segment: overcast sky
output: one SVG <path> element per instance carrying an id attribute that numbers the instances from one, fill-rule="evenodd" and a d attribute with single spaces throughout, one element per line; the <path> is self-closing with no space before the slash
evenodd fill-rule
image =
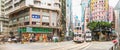
<path id="1" fill-rule="evenodd" d="M 73 11 L 73 15 L 77 15 L 79 18 L 80 20 L 81 12 L 81 5 L 80 7 L 81 0 L 74 0 L 72 1 L 73 5 L 72 4 L 73 8 L 72 6 Z M 109 0 L 109 5 L 113 7 L 115 7 L 115 6 L 119 0 Z"/>

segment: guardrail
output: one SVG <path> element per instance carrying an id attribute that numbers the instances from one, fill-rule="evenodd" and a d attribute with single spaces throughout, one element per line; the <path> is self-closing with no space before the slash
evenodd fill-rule
<path id="1" fill-rule="evenodd" d="M 113 45 L 109 50 L 120 50 L 119 47 L 119 45 L 117 43 Z"/>

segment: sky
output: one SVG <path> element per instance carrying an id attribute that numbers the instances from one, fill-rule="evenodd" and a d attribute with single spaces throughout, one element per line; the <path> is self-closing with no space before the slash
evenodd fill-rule
<path id="1" fill-rule="evenodd" d="M 80 7 L 81 0 L 72 0 L 72 5 L 73 3 L 72 7 L 73 6 L 72 8 L 73 12 L 73 16 L 77 16 L 76 15 L 79 17 L 79 21 L 81 19 L 80 15 L 81 17 L 81 5 Z M 114 8 L 115 6 L 119 0 L 109 0 L 109 6 L 110 6 Z"/>

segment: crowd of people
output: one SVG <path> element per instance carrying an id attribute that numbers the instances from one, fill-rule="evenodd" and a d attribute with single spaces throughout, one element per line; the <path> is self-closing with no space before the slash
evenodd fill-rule
<path id="1" fill-rule="evenodd" d="M 11 43 L 16 43 L 21 42 L 21 39 L 18 37 L 14 37 L 16 36 L 10 37 L 5 36 L 1 38 L 0 39 L 0 44 L 5 44 L 6 42 Z"/>
<path id="2" fill-rule="evenodd" d="M 58 36 L 48 36 L 42 35 L 44 36 L 40 36 L 37 38 L 34 36 L 32 36 L 28 38 L 24 37 L 25 36 L 19 37 L 15 36 L 9 37 L 5 37 L 5 36 L 1 38 L 0 39 L 0 44 L 11 43 L 18 43 L 31 42 L 53 42 L 55 40 L 53 39 L 58 39 Z"/>

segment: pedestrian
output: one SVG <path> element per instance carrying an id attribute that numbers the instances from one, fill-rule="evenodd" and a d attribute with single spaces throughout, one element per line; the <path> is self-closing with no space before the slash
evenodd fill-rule
<path id="1" fill-rule="evenodd" d="M 42 34 L 39 39 L 41 43 L 43 40 Z"/>
<path id="2" fill-rule="evenodd" d="M 1 40 L 4 45 L 5 43 L 5 38 L 4 36 Z"/>
<path id="3" fill-rule="evenodd" d="M 50 42 L 50 35 L 48 35 L 47 38 L 48 42 Z"/>
<path id="4" fill-rule="evenodd" d="M 32 38 L 31 36 L 29 41 L 32 42 Z"/>

